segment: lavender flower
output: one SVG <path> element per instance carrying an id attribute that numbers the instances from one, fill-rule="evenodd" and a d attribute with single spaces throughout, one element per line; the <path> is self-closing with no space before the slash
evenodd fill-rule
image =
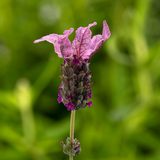
<path id="1" fill-rule="evenodd" d="M 68 111 L 70 110 L 74 110 L 74 106 L 73 108 L 74 104 L 73 106 L 72 102 L 70 102 L 64 105 L 66 106 Z"/>
<path id="2" fill-rule="evenodd" d="M 52 34 L 45 36 L 40 39 L 34 41 L 34 43 L 38 43 L 38 42 L 46 40 L 54 45 L 55 52 L 57 53 L 59 57 L 64 59 L 64 63 L 60 65 L 62 66 L 61 70 L 63 73 L 63 75 L 59 77 L 62 79 L 62 83 L 59 88 L 59 92 L 58 94 L 59 98 L 57 99 L 59 103 L 62 101 L 67 108 L 67 110 L 77 110 L 81 108 L 85 108 L 87 105 L 91 108 L 92 101 L 88 102 L 88 99 L 90 99 L 92 95 L 91 90 L 91 88 L 93 84 L 91 81 L 91 76 L 92 74 L 89 68 L 90 57 L 94 55 L 100 48 L 104 42 L 105 40 L 109 38 L 111 34 L 108 26 L 106 22 L 107 21 L 103 21 L 103 28 L 102 35 L 95 35 L 91 40 L 91 35 L 92 33 L 90 29 L 90 27 L 95 25 L 98 23 L 94 22 L 93 24 L 89 24 L 88 27 L 80 27 L 76 30 L 76 34 L 75 38 L 72 43 L 72 45 L 68 37 L 71 33 L 72 33 L 74 29 L 70 27 L 70 30 L 65 30 L 62 35 Z"/>

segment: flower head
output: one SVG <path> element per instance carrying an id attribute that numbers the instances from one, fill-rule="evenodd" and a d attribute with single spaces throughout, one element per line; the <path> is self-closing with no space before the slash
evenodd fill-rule
<path id="1" fill-rule="evenodd" d="M 92 101 L 91 101 L 87 103 L 88 99 L 92 98 L 91 88 L 93 84 L 93 82 L 91 82 L 91 77 L 92 73 L 89 69 L 89 65 L 90 57 L 94 55 L 99 49 L 101 47 L 105 40 L 109 38 L 111 34 L 108 26 L 106 22 L 107 21 L 103 21 L 103 28 L 102 35 L 98 34 L 99 35 L 95 35 L 91 40 L 91 36 L 92 32 L 91 32 L 90 28 L 98 23 L 95 22 L 93 23 L 88 25 L 88 27 L 79 27 L 76 31 L 76 35 L 71 45 L 70 39 L 69 41 L 68 36 L 72 33 L 74 29 L 72 28 L 63 32 L 63 35 L 52 34 L 45 36 L 40 39 L 34 41 L 34 43 L 37 43 L 41 41 L 45 41 L 45 40 L 53 44 L 54 46 L 55 51 L 58 55 L 59 57 L 64 59 L 64 63 L 61 64 L 61 70 L 63 73 L 63 75 L 59 77 L 62 79 L 62 83 L 59 88 L 59 92 L 58 94 L 59 98 L 57 99 L 59 103 L 62 102 L 67 108 L 67 110 L 77 110 L 81 108 L 85 108 L 88 104 L 89 108 L 90 108 L 92 104 Z"/>

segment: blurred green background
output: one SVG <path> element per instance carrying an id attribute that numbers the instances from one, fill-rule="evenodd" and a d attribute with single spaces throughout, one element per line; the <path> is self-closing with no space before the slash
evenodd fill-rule
<path id="1" fill-rule="evenodd" d="M 91 59 L 90 69 L 92 72 L 92 80 L 94 84 L 92 88 L 93 94 L 93 103 L 92 107 L 76 111 L 75 136 L 81 142 L 82 150 L 81 154 L 73 159 L 78 160 L 160 160 L 160 51 L 160 0 L 0 0 L 0 160 L 67 160 L 68 156 L 63 153 L 60 141 L 64 141 L 69 135 L 69 129 L 70 113 L 62 103 L 58 104 L 57 100 L 58 96 L 58 87 L 62 80 L 58 77 L 62 74 L 60 71 L 60 64 L 64 61 L 57 56 L 54 52 L 53 45 L 47 42 L 42 42 L 34 45 L 33 41 L 51 33 L 61 34 L 66 30 L 72 27 L 76 29 L 81 26 L 86 27 L 90 23 L 97 22 L 97 26 L 91 28 L 93 35 L 102 34 L 102 22 L 106 19 L 111 31 L 111 37 L 105 42 L 101 48 Z M 74 39 L 75 33 L 71 33 L 70 40 Z"/>

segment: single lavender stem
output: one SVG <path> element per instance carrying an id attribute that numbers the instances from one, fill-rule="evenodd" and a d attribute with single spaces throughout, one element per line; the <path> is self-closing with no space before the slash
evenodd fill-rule
<path id="1" fill-rule="evenodd" d="M 74 139 L 74 128 L 75 116 L 75 112 L 77 111 L 73 110 L 71 112 L 70 127 L 70 138 L 72 143 Z M 69 156 L 69 160 L 73 160 L 73 156 Z"/>

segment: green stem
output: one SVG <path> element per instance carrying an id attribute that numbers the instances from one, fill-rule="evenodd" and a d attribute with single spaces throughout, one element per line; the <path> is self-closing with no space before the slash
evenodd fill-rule
<path id="1" fill-rule="evenodd" d="M 74 109 L 72 112 L 71 110 L 71 114 L 70 125 L 70 136 L 72 143 L 74 139 L 74 128 L 75 116 L 75 112 L 76 112 Z M 73 160 L 73 156 L 69 156 L 69 160 Z"/>

